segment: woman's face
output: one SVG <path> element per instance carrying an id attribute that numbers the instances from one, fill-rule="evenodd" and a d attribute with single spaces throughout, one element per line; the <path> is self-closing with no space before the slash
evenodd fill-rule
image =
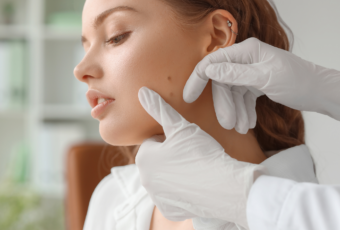
<path id="1" fill-rule="evenodd" d="M 203 40 L 199 30 L 185 30 L 180 27 L 169 6 L 159 0 L 87 0 L 84 7 L 82 32 L 83 36 L 83 44 L 86 54 L 84 58 L 73 71 L 77 79 L 88 84 L 90 101 L 93 107 L 98 104 L 97 97 L 114 99 L 105 102 L 92 111 L 92 116 L 100 121 L 100 134 L 107 143 L 114 145 L 132 145 L 141 144 L 143 140 L 157 134 L 163 134 L 163 129 L 143 108 L 138 99 L 138 92 L 141 87 L 145 86 L 157 92 L 184 117 L 199 100 L 191 104 L 185 103 L 182 96 L 185 83 L 196 65 L 206 54 L 202 46 Z M 123 8 L 127 6 L 134 9 Z"/>

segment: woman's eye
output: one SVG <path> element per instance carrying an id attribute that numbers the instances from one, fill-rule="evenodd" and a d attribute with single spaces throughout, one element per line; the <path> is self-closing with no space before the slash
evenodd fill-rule
<path id="1" fill-rule="evenodd" d="M 106 41 L 106 44 L 112 45 L 116 45 L 120 43 L 122 39 L 123 40 L 128 34 L 129 33 L 124 33 L 126 34 L 123 34 L 113 37 Z"/>

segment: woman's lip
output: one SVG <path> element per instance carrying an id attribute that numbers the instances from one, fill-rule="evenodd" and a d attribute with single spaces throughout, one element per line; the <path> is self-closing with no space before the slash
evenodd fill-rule
<path id="1" fill-rule="evenodd" d="M 94 108 L 96 105 L 97 107 L 98 102 L 98 98 L 102 98 L 107 99 L 114 100 L 114 98 L 112 98 L 109 96 L 104 94 L 99 91 L 94 89 L 91 89 L 87 91 L 86 96 L 87 99 L 91 107 Z"/>
<path id="2" fill-rule="evenodd" d="M 91 111 L 91 116 L 95 119 L 97 119 L 105 110 L 108 106 L 110 104 L 114 102 L 116 100 L 112 99 L 110 99 L 106 100 L 106 101 L 96 105 Z"/>

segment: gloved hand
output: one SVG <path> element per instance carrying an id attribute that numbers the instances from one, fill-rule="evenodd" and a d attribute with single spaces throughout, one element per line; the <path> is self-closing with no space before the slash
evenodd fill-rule
<path id="1" fill-rule="evenodd" d="M 143 107 L 163 128 L 165 135 L 157 135 L 145 140 L 140 147 L 135 160 L 140 173 L 141 182 L 164 217 L 173 221 L 182 221 L 186 219 L 197 217 L 214 218 L 235 223 L 247 229 L 246 208 L 247 197 L 254 180 L 261 174 L 265 172 L 264 166 L 238 161 L 230 157 L 216 140 L 195 124 L 187 121 L 155 92 L 143 86 L 139 91 L 138 97 Z"/>
<path id="2" fill-rule="evenodd" d="M 196 66 L 185 86 L 183 94 L 184 100 L 188 103 L 195 101 L 199 96 L 205 87 L 209 79 L 213 79 L 213 97 L 216 114 L 221 126 L 227 129 L 235 128 L 239 133 L 246 133 L 249 128 L 254 128 L 256 122 L 255 101 L 258 96 L 265 94 L 272 100 L 279 103 L 297 110 L 318 112 L 340 120 L 340 71 L 325 68 L 304 60 L 297 56 L 287 51 L 274 47 L 255 38 L 249 38 L 242 42 L 225 48 L 221 48 L 203 58 Z"/>

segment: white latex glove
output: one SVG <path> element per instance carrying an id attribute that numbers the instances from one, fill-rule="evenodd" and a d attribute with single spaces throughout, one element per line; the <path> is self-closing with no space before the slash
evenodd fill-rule
<path id="1" fill-rule="evenodd" d="M 287 51 L 274 47 L 255 38 L 249 38 L 242 42 L 225 48 L 221 48 L 203 58 L 196 66 L 185 86 L 183 94 L 184 100 L 188 103 L 195 101 L 203 91 L 209 79 L 213 79 L 213 97 L 216 114 L 221 126 L 227 129 L 235 128 L 239 133 L 246 133 L 249 128 L 254 128 L 256 123 L 256 118 L 255 103 L 258 96 L 265 94 L 272 100 L 279 103 L 297 110 L 318 112 L 340 120 L 340 71 L 325 68 L 304 60 L 297 56 Z"/>
<path id="2" fill-rule="evenodd" d="M 165 135 L 157 135 L 145 140 L 140 147 L 135 160 L 141 176 L 141 182 L 164 217 L 173 221 L 182 221 L 186 219 L 197 217 L 214 218 L 235 223 L 247 229 L 246 208 L 247 197 L 251 186 L 256 178 L 263 172 L 264 166 L 238 161 L 230 157 L 216 140 L 195 124 L 187 121 L 155 92 L 143 86 L 139 91 L 138 97 L 143 107 L 163 128 Z"/>

